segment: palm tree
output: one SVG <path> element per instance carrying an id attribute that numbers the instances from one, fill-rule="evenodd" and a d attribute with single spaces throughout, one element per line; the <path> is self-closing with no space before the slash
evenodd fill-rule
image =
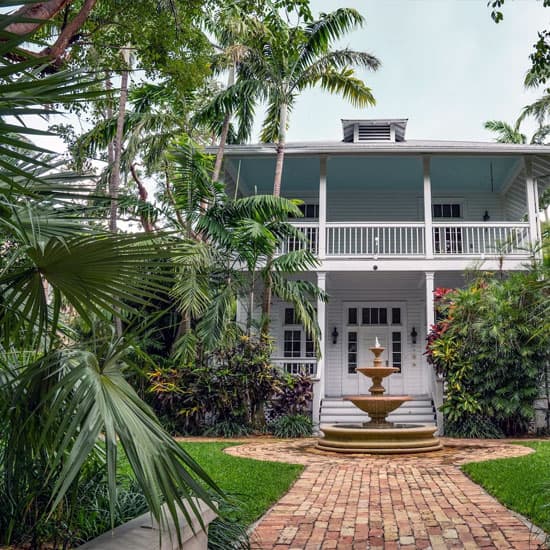
<path id="1" fill-rule="evenodd" d="M 232 87 L 235 83 L 235 76 L 239 65 L 248 54 L 249 50 L 247 43 L 251 38 L 251 34 L 261 27 L 261 23 L 257 18 L 246 13 L 236 4 L 225 6 L 210 19 L 206 21 L 207 30 L 213 35 L 216 40 L 214 46 L 218 52 L 213 59 L 212 67 L 215 74 L 227 69 L 228 75 L 227 88 Z M 237 106 L 227 104 L 219 101 L 217 96 L 195 115 L 194 119 L 200 124 L 206 125 L 214 135 L 220 138 L 212 175 L 214 181 L 218 181 L 221 170 L 225 147 L 229 137 L 238 142 L 247 140 L 250 136 L 254 112 L 251 108 L 251 98 L 244 95 L 239 98 Z M 240 123 L 238 133 L 231 127 L 231 118 L 236 113 Z"/>
<path id="2" fill-rule="evenodd" d="M 261 134 L 262 142 L 277 142 L 277 152 L 272 195 L 280 197 L 289 113 L 292 109 L 299 94 L 306 89 L 318 85 L 331 93 L 338 93 L 358 108 L 376 104 L 369 86 L 356 77 L 352 66 L 376 71 L 381 63 L 374 55 L 349 49 L 332 50 L 332 44 L 353 29 L 362 25 L 365 20 L 355 9 L 342 8 L 328 14 L 321 14 L 320 19 L 291 27 L 274 9 L 265 20 L 265 25 L 256 30 L 247 44 L 248 48 L 247 54 L 237 69 L 238 77 L 237 83 L 220 94 L 219 102 L 237 107 L 242 97 L 246 97 L 253 104 L 248 110 L 252 112 L 254 103 L 260 100 L 268 104 Z M 267 334 L 271 307 L 271 282 L 268 275 L 264 291 L 263 310 L 264 324 L 262 332 Z"/>
<path id="3" fill-rule="evenodd" d="M 308 23 L 291 26 L 274 11 L 266 18 L 265 25 L 257 29 L 248 43 L 248 51 L 237 70 L 237 83 L 221 94 L 219 101 L 237 105 L 239 100 L 243 96 L 267 103 L 267 111 L 261 134 L 262 142 L 277 142 L 277 156 L 273 190 L 275 197 L 280 195 L 288 118 L 298 96 L 305 89 L 319 85 L 323 90 L 341 95 L 357 107 L 365 107 L 376 104 L 370 88 L 356 76 L 352 67 L 377 70 L 381 63 L 376 57 L 368 53 L 347 49 L 332 50 L 332 43 L 363 24 L 365 20 L 355 9 L 342 8 L 328 14 L 321 14 L 319 19 Z"/>
<path id="4" fill-rule="evenodd" d="M 306 249 L 279 254 L 283 243 L 289 239 L 305 240 L 305 236 L 288 223 L 288 218 L 301 216 L 295 203 L 284 198 L 267 195 L 233 199 L 228 198 L 222 185 L 211 181 L 207 176 L 211 171 L 211 160 L 188 140 L 183 140 L 171 156 L 176 164 L 174 182 L 176 204 L 185 215 L 185 225 L 179 229 L 189 236 L 188 223 L 203 236 L 203 240 L 186 239 L 176 260 L 180 272 L 173 293 L 183 317 L 195 320 L 193 333 L 189 323 L 184 337 L 177 346 L 189 360 L 196 351 L 195 344 L 199 341 L 206 351 L 212 351 L 238 332 L 234 320 L 237 302 L 247 303 L 247 331 L 251 330 L 256 291 L 260 281 L 271 280 L 274 294 L 294 305 L 298 318 L 317 344 L 320 335 L 312 300 L 327 298 L 314 284 L 304 281 L 289 280 L 287 275 L 308 270 L 318 264 L 316 258 Z M 205 211 L 199 206 L 206 201 L 211 206 Z"/>

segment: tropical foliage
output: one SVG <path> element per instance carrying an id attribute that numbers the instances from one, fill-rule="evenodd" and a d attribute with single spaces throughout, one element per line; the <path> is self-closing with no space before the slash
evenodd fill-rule
<path id="1" fill-rule="evenodd" d="M 58 160 L 26 141 L 26 136 L 37 132 L 19 123 L 30 115 L 43 115 L 49 110 L 41 105 L 54 105 L 60 101 L 95 99 L 95 85 L 69 71 L 43 75 L 43 60 L 14 61 L 2 56 L 0 70 L 3 104 L 0 118 L 4 131 L 0 135 L 0 234 L 2 245 L 0 252 L 0 411 L 6 421 L 0 427 L 0 465 L 2 500 L 2 543 L 29 542 L 33 547 L 52 542 L 47 527 L 53 517 L 67 524 L 76 512 L 77 500 L 91 462 L 101 464 L 105 477 L 112 526 L 116 518 L 118 444 L 124 449 L 150 512 L 162 523 L 169 513 L 178 524 L 176 510 L 187 500 L 196 514 L 191 494 L 215 506 L 203 483 L 216 487 L 202 469 L 182 450 L 162 428 L 149 407 L 139 397 L 124 377 L 131 360 L 131 350 L 122 338 L 99 338 L 94 345 L 80 346 L 64 322 L 68 312 L 90 322 L 94 316 L 109 322 L 114 314 L 124 317 L 136 310 L 129 303 L 140 305 L 157 294 L 172 268 L 166 260 L 172 253 L 164 236 L 110 234 L 103 231 L 87 200 L 91 198 L 85 181 L 63 169 Z M 24 39 L 16 37 L 2 43 L 4 53 L 14 50 Z M 2 14 L 0 22 L 3 28 L 15 19 Z M 71 543 L 71 533 L 61 543 Z"/>
<path id="2" fill-rule="evenodd" d="M 246 109 L 249 117 L 254 114 L 257 102 L 266 102 L 267 108 L 261 134 L 262 141 L 277 143 L 277 156 L 273 193 L 277 197 L 280 193 L 288 117 L 300 93 L 307 88 L 318 86 L 331 93 L 341 95 L 355 106 L 362 107 L 374 105 L 375 101 L 370 88 L 361 80 L 356 77 L 353 68 L 376 70 L 380 65 L 379 59 L 369 53 L 347 49 L 333 50 L 333 43 L 364 23 L 364 18 L 354 9 L 342 8 L 333 12 L 321 15 L 319 19 L 300 22 L 294 26 L 289 25 L 288 21 L 275 10 L 269 13 L 262 25 L 258 25 L 246 36 L 245 53 L 236 67 L 237 81 L 217 96 L 212 108 L 218 112 L 238 112 L 243 97 L 247 98 Z"/>
<path id="3" fill-rule="evenodd" d="M 463 290 L 439 291 L 436 295 L 439 320 L 429 336 L 427 349 L 428 359 L 445 379 L 445 400 L 441 409 L 445 417 L 445 431 L 447 435 L 463 437 L 491 437 L 526 433 L 534 416 L 533 403 L 542 391 L 542 384 L 549 358 L 550 336 L 547 274 L 534 267 L 531 272 L 513 274 L 503 279 L 492 274 L 480 274 L 470 286 Z"/>

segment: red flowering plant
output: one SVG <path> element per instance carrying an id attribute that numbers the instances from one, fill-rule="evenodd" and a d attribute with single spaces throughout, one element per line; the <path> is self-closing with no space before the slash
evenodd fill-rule
<path id="1" fill-rule="evenodd" d="M 434 303 L 436 314 L 436 320 L 435 324 L 431 325 L 427 338 L 426 350 L 425 354 L 427 357 L 428 363 L 432 365 L 438 375 L 444 375 L 444 370 L 443 366 L 437 359 L 437 355 L 434 351 L 434 343 L 441 338 L 448 328 L 452 319 L 452 314 L 453 302 L 450 295 L 454 292 L 454 289 L 440 287 L 434 290 Z"/>

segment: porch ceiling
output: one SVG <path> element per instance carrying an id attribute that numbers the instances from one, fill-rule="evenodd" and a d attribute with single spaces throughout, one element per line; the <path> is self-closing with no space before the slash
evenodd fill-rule
<path id="1" fill-rule="evenodd" d="M 353 190 L 366 187 L 370 188 L 397 191 L 413 188 L 421 190 L 423 177 L 421 156 L 347 156 L 329 158 L 327 166 L 327 188 L 329 192 L 340 190 Z M 433 192 L 449 193 L 470 192 L 499 192 L 517 172 L 521 159 L 513 156 L 433 156 L 431 162 L 431 173 Z M 275 168 L 275 157 L 233 157 L 227 161 L 234 178 L 239 172 L 239 185 L 244 194 L 268 194 L 272 192 L 273 176 Z M 320 174 L 319 157 L 286 157 L 284 166 L 282 188 L 282 195 L 296 196 L 302 193 L 309 195 L 317 193 Z"/>

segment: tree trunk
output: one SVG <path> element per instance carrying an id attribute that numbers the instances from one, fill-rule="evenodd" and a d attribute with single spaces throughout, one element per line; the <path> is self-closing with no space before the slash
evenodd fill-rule
<path id="1" fill-rule="evenodd" d="M 125 115 L 126 111 L 126 104 L 128 92 L 128 70 L 123 70 L 121 78 L 121 85 L 119 103 L 119 111 L 118 115 L 115 139 L 113 145 L 114 156 L 109 184 L 109 193 L 111 198 L 110 217 L 109 227 L 111 231 L 117 232 L 117 201 L 120 184 L 120 171 L 122 147 Z"/>
<path id="2" fill-rule="evenodd" d="M 277 145 L 277 154 L 275 171 L 274 180 L 273 195 L 279 198 L 281 190 L 281 184 L 285 151 L 286 143 L 287 112 L 288 108 L 286 103 L 283 103 L 280 108 L 279 127 L 279 139 Z"/>
<path id="3" fill-rule="evenodd" d="M 227 112 L 225 115 L 220 136 L 219 144 L 214 167 L 212 178 L 215 182 L 218 180 L 220 175 L 228 133 L 230 125 L 231 113 Z M 235 79 L 235 65 L 233 64 L 229 70 L 227 88 L 231 87 L 234 83 Z"/>
<path id="4" fill-rule="evenodd" d="M 122 147 L 125 114 L 128 91 L 128 70 L 123 70 L 121 78 L 121 85 L 119 103 L 119 109 L 116 132 L 113 148 L 114 156 L 109 183 L 109 192 L 111 200 L 109 225 L 109 229 L 116 234 L 117 230 L 117 217 L 118 203 L 117 199 L 120 186 L 120 170 Z M 115 315 L 115 329 L 118 337 L 122 336 L 122 322 L 119 315 Z"/>
<path id="5" fill-rule="evenodd" d="M 54 61 L 59 61 L 64 54 L 71 41 L 88 17 L 91 11 L 98 0 L 85 0 L 85 1 L 80 11 L 65 27 L 54 44 L 44 50 L 44 54 L 49 55 L 53 58 Z"/>
<path id="6" fill-rule="evenodd" d="M 75 0 L 49 0 L 49 1 L 23 5 L 20 9 L 15 12 L 15 16 L 27 19 L 33 19 L 36 21 L 20 22 L 16 22 L 9 25 L 5 28 L 6 32 L 21 36 L 29 34 L 35 31 L 55 16 L 66 6 L 72 3 Z"/>
<path id="7" fill-rule="evenodd" d="M 26 19 L 33 19 L 34 21 L 15 22 L 8 26 L 4 31 L 20 36 L 32 34 L 57 15 L 63 9 L 69 6 L 74 0 L 51 0 L 46 2 L 36 2 L 22 7 L 17 11 L 15 15 Z M 35 52 L 28 50 L 19 50 L 29 56 L 38 57 L 50 57 L 53 61 L 53 66 L 58 67 L 61 59 L 65 53 L 68 47 L 77 35 L 78 32 L 88 18 L 90 13 L 97 3 L 97 0 L 85 0 L 80 10 L 74 18 L 63 26 L 57 39 L 53 45 L 45 47 L 40 52 Z"/>
<path id="8" fill-rule="evenodd" d="M 273 195 L 279 198 L 281 190 L 281 185 L 286 141 L 286 132 L 288 105 L 284 103 L 280 106 L 279 117 L 279 138 L 277 146 L 277 155 L 274 179 Z M 263 337 L 268 335 L 269 329 L 271 311 L 272 293 L 272 284 L 269 271 L 266 271 L 264 294 L 263 293 L 262 316 L 263 316 L 261 333 Z"/>

